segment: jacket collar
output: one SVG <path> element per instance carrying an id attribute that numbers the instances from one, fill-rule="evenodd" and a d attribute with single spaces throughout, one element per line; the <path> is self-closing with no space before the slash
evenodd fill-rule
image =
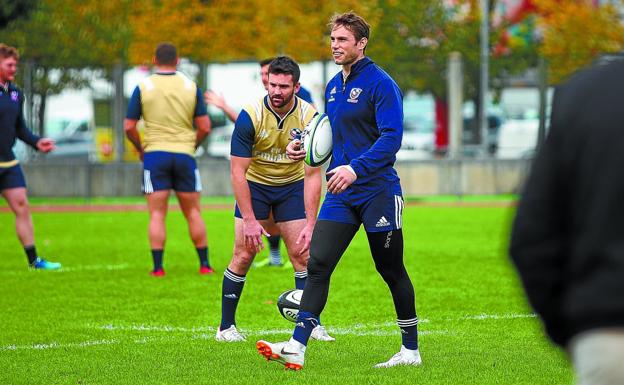
<path id="1" fill-rule="evenodd" d="M 365 56 L 354 64 L 351 68 L 351 70 L 349 74 L 349 78 L 352 78 L 364 70 L 364 68 L 371 64 L 375 64 L 374 63 L 369 57 Z"/>

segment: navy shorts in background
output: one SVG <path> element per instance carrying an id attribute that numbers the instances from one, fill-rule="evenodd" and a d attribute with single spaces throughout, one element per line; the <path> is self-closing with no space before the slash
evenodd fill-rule
<path id="1" fill-rule="evenodd" d="M 6 168 L 0 167 L 0 191 L 6 189 L 13 188 L 26 187 L 25 179 L 23 173 L 19 164 Z"/>
<path id="2" fill-rule="evenodd" d="M 249 181 L 248 182 L 251 194 L 252 205 L 255 216 L 257 220 L 265 220 L 269 218 L 269 214 L 272 209 L 274 222 L 284 222 L 306 218 L 304 199 L 304 181 L 300 180 L 289 184 L 278 186 L 271 186 Z M 235 205 L 235 217 L 242 218 L 238 205 Z"/>
<path id="3" fill-rule="evenodd" d="M 146 195 L 158 191 L 172 189 L 179 192 L 198 192 L 202 190 L 201 180 L 195 159 L 191 156 L 187 154 L 166 152 L 163 151 L 145 152 L 143 162 L 144 166 L 142 188 L 142 190 Z"/>

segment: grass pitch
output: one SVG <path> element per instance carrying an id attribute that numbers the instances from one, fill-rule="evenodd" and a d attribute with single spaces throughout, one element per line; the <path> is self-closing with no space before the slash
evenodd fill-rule
<path id="1" fill-rule="evenodd" d="M 294 326 L 280 317 L 274 304 L 280 293 L 295 286 L 291 269 L 265 267 L 250 270 L 237 315 L 237 324 L 248 337 L 248 342 L 229 344 L 214 342 L 214 332 L 220 318 L 220 291 L 222 275 L 231 255 L 233 221 L 232 210 L 204 211 L 208 228 L 211 262 L 219 273 L 213 276 L 199 276 L 197 259 L 180 212 L 171 212 L 168 219 L 168 241 L 165 253 L 166 277 L 158 279 L 148 275 L 151 266 L 147 236 L 147 212 L 64 213 L 34 213 L 38 250 L 45 257 L 63 263 L 63 272 L 28 272 L 24 254 L 14 234 L 12 213 L 0 212 L 0 384 L 417 384 L 569 384 L 574 379 L 563 354 L 544 339 L 537 319 L 532 315 L 504 249 L 510 208 L 407 206 L 404 217 L 405 260 L 416 290 L 422 366 L 375 369 L 371 366 L 387 359 L 400 349 L 400 337 L 389 292 L 374 268 L 363 232 L 358 233 L 332 277 L 329 301 L 321 318 L 337 341 L 333 343 L 310 341 L 303 372 L 285 372 L 280 365 L 265 362 L 254 348 L 256 339 L 287 340 Z"/>

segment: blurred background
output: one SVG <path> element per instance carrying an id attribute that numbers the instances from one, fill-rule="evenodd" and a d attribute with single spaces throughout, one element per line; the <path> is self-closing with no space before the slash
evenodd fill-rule
<path id="1" fill-rule="evenodd" d="M 124 137 L 122 125 L 129 96 L 139 80 L 151 73 L 151 58 L 157 42 L 168 41 L 175 43 L 182 58 L 179 70 L 196 80 L 200 87 L 220 93 L 236 110 L 264 94 L 256 61 L 280 54 L 290 55 L 302 65 L 301 84 L 310 90 L 319 111 L 324 109 L 323 93 L 326 82 L 341 69 L 330 60 L 328 21 L 333 13 L 353 10 L 363 16 L 373 28 L 366 53 L 398 82 L 404 94 L 404 138 L 396 163 L 407 194 L 496 194 L 517 192 L 537 146 L 547 133 L 550 104 L 554 88 L 576 71 L 601 58 L 618 59 L 624 43 L 623 6 L 621 1 L 581 0 L 387 0 L 273 1 L 269 7 L 265 1 L 151 0 L 0 0 L 0 41 L 20 49 L 19 85 L 25 93 L 27 122 L 34 132 L 56 139 L 58 150 L 43 157 L 18 142 L 15 150 L 27 173 L 31 196 L 112 196 L 140 194 L 139 159 Z M 212 181 L 203 193 L 207 195 L 230 195 L 228 171 L 229 142 L 234 125 L 217 109 L 209 107 L 214 132 L 197 152 L 203 177 Z"/>

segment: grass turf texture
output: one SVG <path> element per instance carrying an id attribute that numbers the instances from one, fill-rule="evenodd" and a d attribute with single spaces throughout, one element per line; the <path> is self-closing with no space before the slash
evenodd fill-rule
<path id="1" fill-rule="evenodd" d="M 563 355 L 543 338 L 537 318 L 532 316 L 504 250 L 510 210 L 502 208 L 429 207 L 406 207 L 404 221 L 406 263 L 416 290 L 423 366 L 374 369 L 372 365 L 385 360 L 398 351 L 401 342 L 388 289 L 374 270 L 364 234 L 359 232 L 335 271 L 323 322 L 337 339 L 335 343 L 310 342 L 303 372 L 285 372 L 280 365 L 265 362 L 254 349 L 256 339 L 287 340 L 294 325 L 279 317 L 275 303 L 280 293 L 295 286 L 291 269 L 265 267 L 250 270 L 237 315 L 238 326 L 249 336 L 246 343 L 225 344 L 214 341 L 214 332 L 220 318 L 220 285 L 231 253 L 233 220 L 231 210 L 203 212 L 208 228 L 211 260 L 219 274 L 212 276 L 199 276 L 196 256 L 180 212 L 171 212 L 168 219 L 168 241 L 165 253 L 166 277 L 158 279 L 147 275 L 151 265 L 146 234 L 148 213 L 34 213 L 38 249 L 43 256 L 63 263 L 64 272 L 28 272 L 24 255 L 14 234 L 12 213 L 0 213 L 0 305 L 2 309 L 0 339 L 0 384 L 306 384 L 559 384 L 572 383 L 572 375 Z"/>

